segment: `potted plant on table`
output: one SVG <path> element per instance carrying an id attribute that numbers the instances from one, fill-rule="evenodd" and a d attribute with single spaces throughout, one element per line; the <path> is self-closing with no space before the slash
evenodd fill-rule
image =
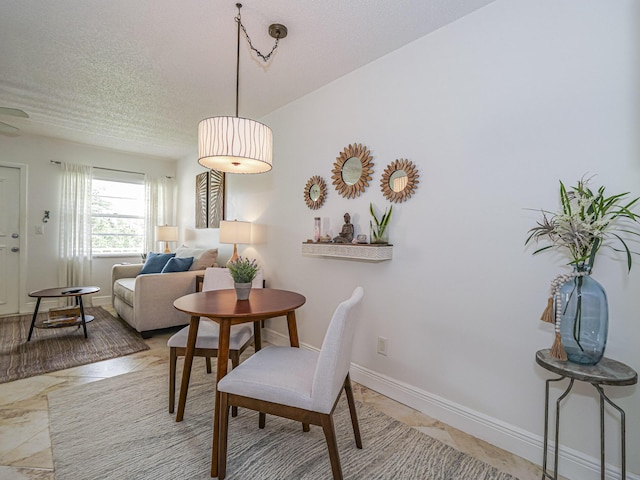
<path id="1" fill-rule="evenodd" d="M 244 258 L 240 256 L 236 260 L 229 262 L 227 266 L 233 279 L 237 297 L 238 300 L 247 300 L 249 297 L 253 281 L 257 274 L 259 267 L 255 259 Z"/>
<path id="2" fill-rule="evenodd" d="M 622 252 L 626 258 L 627 270 L 631 270 L 633 253 L 629 248 L 623 236 L 631 238 L 640 236 L 638 225 L 640 217 L 631 210 L 640 201 L 640 197 L 628 199 L 629 192 L 609 196 L 605 196 L 605 187 L 601 186 L 595 191 L 589 187 L 589 179 L 582 178 L 574 187 L 568 188 L 560 181 L 560 210 L 556 212 L 542 211 L 542 218 L 534 228 L 530 229 L 525 244 L 542 241 L 548 244 L 532 252 L 535 254 L 552 249 L 559 249 L 570 258 L 569 265 L 573 266 L 573 272 L 559 274 L 552 282 L 547 306 L 541 320 L 555 324 L 556 339 L 550 353 L 553 358 L 589 365 L 597 364 L 603 356 L 608 332 L 608 307 L 606 294 L 602 286 L 590 276 L 596 256 L 602 247 L 610 247 L 616 252 Z"/>

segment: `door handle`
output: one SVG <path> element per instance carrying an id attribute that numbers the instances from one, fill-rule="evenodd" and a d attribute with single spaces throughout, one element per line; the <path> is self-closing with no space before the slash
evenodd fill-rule
<path id="1" fill-rule="evenodd" d="M 11 250 L 11 252 L 18 252 L 20 250 L 19 247 L 12 247 Z"/>
<path id="2" fill-rule="evenodd" d="M 15 239 L 19 238 L 19 234 L 17 233 L 12 233 L 11 236 L 11 238 Z"/>

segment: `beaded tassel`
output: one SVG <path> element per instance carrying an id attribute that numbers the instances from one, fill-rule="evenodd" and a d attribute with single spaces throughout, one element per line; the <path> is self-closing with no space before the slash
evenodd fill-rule
<path id="1" fill-rule="evenodd" d="M 541 317 L 541 320 L 548 323 L 554 323 L 555 321 L 554 317 L 553 302 L 553 296 L 549 296 L 547 306 L 545 309 Z"/>
<path id="2" fill-rule="evenodd" d="M 542 315 L 541 320 L 546 322 L 555 324 L 555 339 L 552 347 L 550 353 L 552 357 L 563 361 L 567 361 L 567 355 L 561 341 L 560 326 L 561 324 L 562 310 L 560 290 L 564 284 L 574 278 L 590 274 L 584 271 L 579 271 L 563 274 L 559 274 L 551 283 L 551 291 L 547 305 Z M 555 312 L 553 307 L 555 302 Z"/>

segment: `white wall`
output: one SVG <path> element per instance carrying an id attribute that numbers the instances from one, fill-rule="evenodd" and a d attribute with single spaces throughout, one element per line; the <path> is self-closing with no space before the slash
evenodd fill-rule
<path id="1" fill-rule="evenodd" d="M 175 176 L 176 161 L 101 149 L 74 143 L 23 134 L 17 137 L 0 136 L 0 163 L 27 165 L 27 206 L 25 231 L 27 247 L 21 253 L 26 259 L 26 272 L 21 280 L 20 303 L 20 312 L 34 311 L 35 299 L 28 297 L 28 292 L 58 285 L 58 263 L 59 221 L 61 170 L 58 166 L 51 164 L 50 160 L 60 161 L 159 175 Z M 111 265 L 124 261 L 137 264 L 141 257 L 124 257 L 94 258 L 92 269 L 92 284 L 102 288 L 100 292 L 90 297 L 94 304 L 111 303 Z M 52 218 L 44 225 L 42 221 L 45 210 L 49 210 Z M 35 235 L 35 226 L 44 226 L 44 235 Z M 0 208 L 13 208 L 4 205 Z M 44 301 L 42 307 L 47 306 Z"/>
<path id="2" fill-rule="evenodd" d="M 552 329 L 538 320 L 546 302 L 550 280 L 565 269 L 560 256 L 533 256 L 523 245 L 528 230 L 535 225 L 537 214 L 526 209 L 557 208 L 559 179 L 571 185 L 588 172 L 611 193 L 630 191 L 640 196 L 639 61 L 640 3 L 633 0 L 499 0 L 452 24 L 358 70 L 262 119 L 273 128 L 275 141 L 274 170 L 266 175 L 233 177 L 229 182 L 230 214 L 239 219 L 256 221 L 266 229 L 267 243 L 251 247 L 265 264 L 269 286 L 299 290 L 308 300 L 297 316 L 303 343 L 319 348 L 333 308 L 360 283 L 365 289 L 364 307 L 353 356 L 354 379 L 540 464 L 545 380 L 552 375 L 535 365 L 535 351 L 552 345 Z M 314 215 L 330 221 L 334 236 L 339 230 L 344 212 L 349 212 L 358 232 L 367 232 L 369 201 L 380 210 L 387 205 L 378 185 L 384 168 L 396 158 L 407 158 L 419 166 L 420 185 L 413 199 L 395 206 L 391 226 L 394 260 L 377 264 L 301 256 L 299 243 L 312 236 Z M 640 263 L 628 276 L 623 261 L 603 255 L 597 260 L 594 275 L 608 290 L 611 323 L 606 355 L 640 369 L 640 324 L 636 315 L 640 307 Z M 573 479 L 599 478 L 598 408 L 592 387 L 577 384 L 563 412 L 561 472 Z M 370 187 L 356 200 L 343 199 L 331 185 L 331 167 L 342 148 L 353 142 L 366 144 L 374 155 L 375 173 Z M 640 479 L 640 445 L 640 390 L 634 386 L 608 389 L 610 396 L 627 411 L 628 470 Z M 319 211 L 308 210 L 303 199 L 303 186 L 312 175 L 322 175 L 330 186 L 327 202 Z M 192 225 L 193 188 L 186 188 L 199 170 L 194 156 L 180 162 L 183 211 Z M 608 461 L 619 466 L 618 429 L 608 414 Z M 376 355 L 376 337 L 388 338 L 388 357 Z M 284 336 L 284 322 L 270 321 L 269 326 Z M 213 242 L 218 230 L 207 234 Z"/>

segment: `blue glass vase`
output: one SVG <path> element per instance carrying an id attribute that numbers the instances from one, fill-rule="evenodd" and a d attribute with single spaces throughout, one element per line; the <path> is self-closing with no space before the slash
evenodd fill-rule
<path id="1" fill-rule="evenodd" d="M 562 285 L 560 289 L 561 307 L 562 312 L 560 330 L 562 344 L 570 362 L 587 365 L 596 365 L 603 356 L 606 345 L 608 330 L 608 306 L 606 293 L 601 284 L 588 275 L 576 277 Z M 580 265 L 575 268 L 575 271 L 584 271 L 586 267 Z"/>

